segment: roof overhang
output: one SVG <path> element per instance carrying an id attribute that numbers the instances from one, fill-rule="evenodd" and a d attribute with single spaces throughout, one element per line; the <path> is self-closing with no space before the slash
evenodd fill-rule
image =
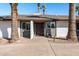
<path id="1" fill-rule="evenodd" d="M 68 21 L 69 17 L 67 16 L 61 16 L 49 15 L 19 15 L 18 18 L 18 20 L 23 21 L 28 21 L 32 20 L 35 21 Z M 0 17 L 0 20 L 3 21 L 11 21 L 11 16 L 2 16 L 4 17 Z M 79 21 L 79 16 L 76 16 L 77 21 Z"/>

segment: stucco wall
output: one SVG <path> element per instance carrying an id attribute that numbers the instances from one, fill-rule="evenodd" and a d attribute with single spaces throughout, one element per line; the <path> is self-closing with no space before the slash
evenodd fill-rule
<path id="1" fill-rule="evenodd" d="M 56 31 L 56 37 L 66 38 L 68 31 L 68 21 L 56 21 L 56 28 L 57 26 Z"/>
<path id="2" fill-rule="evenodd" d="M 60 37 L 65 38 L 67 36 L 68 28 L 68 22 L 66 21 L 56 21 L 56 37 Z M 11 38 L 11 21 L 0 21 L 0 38 Z M 51 30 L 52 36 L 52 38 L 55 34 L 55 29 L 53 29 Z M 46 24 L 45 22 L 44 34 L 46 37 L 46 27 L 47 29 Z M 19 36 L 20 38 L 20 32 L 21 34 L 20 29 L 20 25 L 19 23 L 18 30 Z"/>
<path id="3" fill-rule="evenodd" d="M 0 21 L 0 38 L 11 38 L 11 21 Z M 20 27 L 18 26 L 19 38 L 20 36 Z"/>

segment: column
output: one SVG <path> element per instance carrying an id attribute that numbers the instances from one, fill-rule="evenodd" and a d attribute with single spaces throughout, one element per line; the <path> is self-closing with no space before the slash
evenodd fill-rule
<path id="1" fill-rule="evenodd" d="M 34 35 L 34 24 L 32 19 L 30 22 L 30 39 L 33 39 Z"/>

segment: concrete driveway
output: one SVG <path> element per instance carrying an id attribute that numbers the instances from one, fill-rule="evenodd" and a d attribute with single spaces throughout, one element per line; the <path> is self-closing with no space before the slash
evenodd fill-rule
<path id="1" fill-rule="evenodd" d="M 4 56 L 8 56 L 6 55 L 11 56 L 50 56 L 54 55 L 54 54 L 51 49 L 49 43 L 48 45 L 48 41 L 46 40 L 26 40 L 23 42 L 22 40 L 22 43 L 20 39 L 19 41 L 18 41 L 15 43 L 4 45 L 0 45 L 0 55 Z"/>
<path id="2" fill-rule="evenodd" d="M 79 56 L 79 43 L 54 43 L 52 44 L 51 45 L 51 46 L 54 51 L 56 56 Z"/>
<path id="3" fill-rule="evenodd" d="M 26 39 L 21 39 L 15 42 L 15 43 L 8 44 L 2 45 L 4 44 L 0 45 L 0 55 L 5 56 L 79 56 L 79 43 L 68 43 L 70 42 L 66 43 L 68 42 L 64 43 L 60 43 L 56 42 L 58 43 L 52 41 L 52 39 L 49 41 L 48 39 L 50 38 L 35 38 L 34 40 Z"/>

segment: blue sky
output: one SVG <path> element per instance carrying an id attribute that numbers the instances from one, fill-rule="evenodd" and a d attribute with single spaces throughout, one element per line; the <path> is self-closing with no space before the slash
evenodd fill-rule
<path id="1" fill-rule="evenodd" d="M 69 4 L 67 3 L 46 3 L 46 14 L 53 15 L 68 15 L 69 11 Z M 37 3 L 19 3 L 18 6 L 18 13 L 21 15 L 25 15 L 37 13 Z M 11 9 L 9 4 L 7 3 L 0 3 L 0 16 L 9 15 L 11 14 Z M 42 10 L 41 8 L 41 12 L 42 14 Z M 41 4 L 42 6 L 42 3 Z"/>

